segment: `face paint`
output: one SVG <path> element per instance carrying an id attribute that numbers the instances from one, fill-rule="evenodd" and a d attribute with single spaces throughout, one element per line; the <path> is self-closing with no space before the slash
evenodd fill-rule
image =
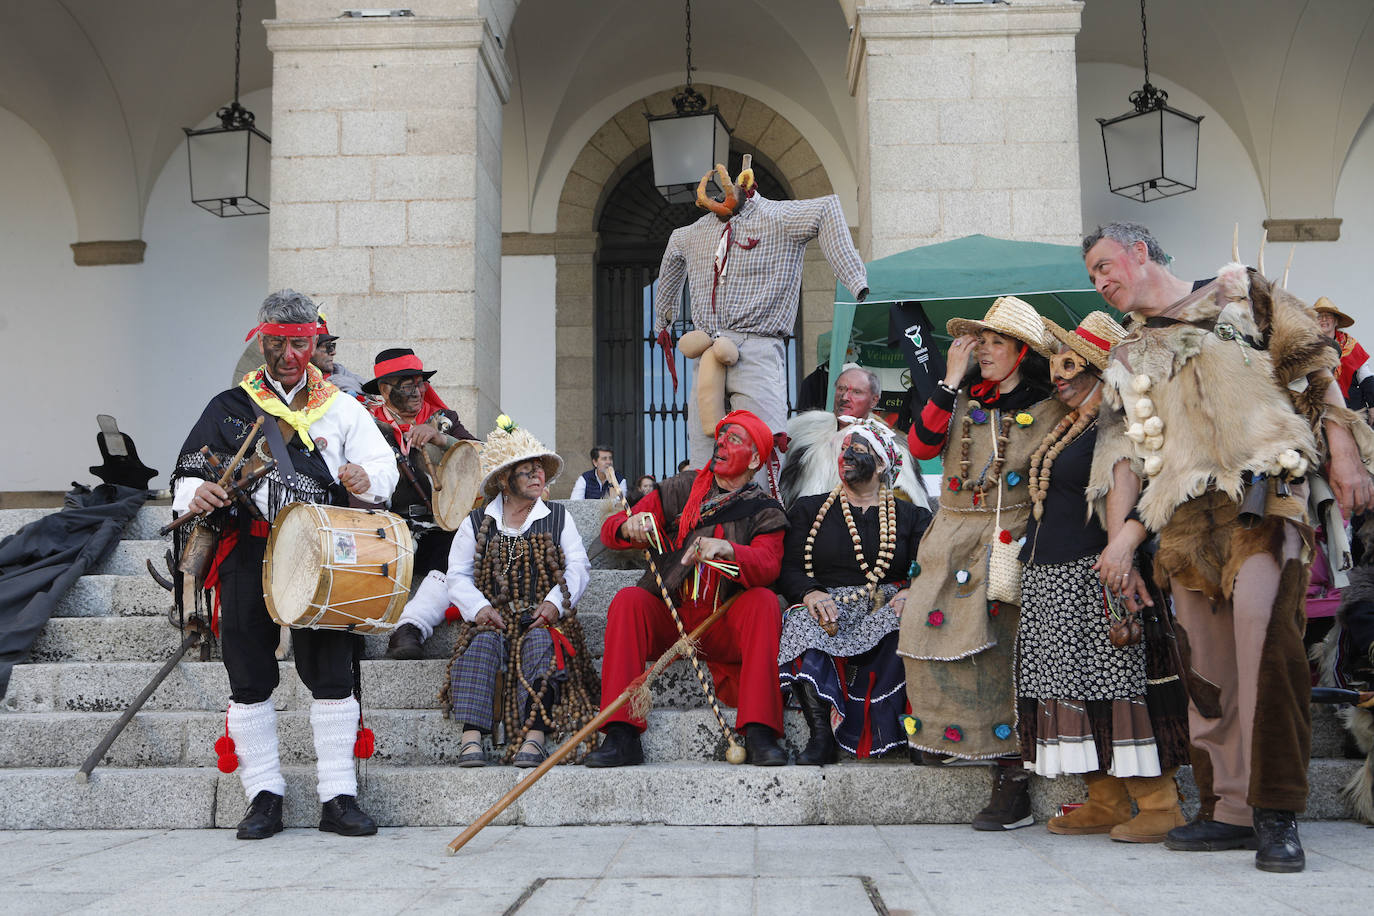
<path id="1" fill-rule="evenodd" d="M 287 338 L 263 335 L 262 340 L 262 347 L 268 374 L 288 390 L 298 384 L 304 376 L 314 351 L 315 338 Z"/>
<path id="2" fill-rule="evenodd" d="M 727 479 L 740 476 L 748 471 L 750 462 L 755 453 L 754 449 L 747 436 L 738 426 L 732 424 L 725 427 L 717 437 L 715 452 L 711 464 L 712 473 Z"/>
<path id="3" fill-rule="evenodd" d="M 512 470 L 507 479 L 507 489 L 511 495 L 532 499 L 542 494 L 545 484 L 545 470 L 542 463 L 537 461 L 522 463 Z"/>
<path id="4" fill-rule="evenodd" d="M 387 400 L 396 411 L 404 417 L 408 417 L 418 414 L 421 408 L 426 384 L 423 379 L 407 379 L 404 383 L 396 384 L 391 384 Z"/>
<path id="5" fill-rule="evenodd" d="M 877 462 L 874 455 L 851 444 L 844 449 L 839 462 L 839 468 L 842 479 L 847 483 L 853 485 L 871 480 L 877 471 Z"/>

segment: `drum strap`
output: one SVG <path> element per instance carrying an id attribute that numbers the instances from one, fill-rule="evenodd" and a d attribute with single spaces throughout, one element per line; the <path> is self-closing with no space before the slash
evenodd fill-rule
<path id="1" fill-rule="evenodd" d="M 299 488 L 299 480 L 291 460 L 289 450 L 283 438 L 279 423 L 271 417 L 267 417 L 263 427 L 264 433 L 272 456 L 277 462 L 277 471 L 289 489 L 297 492 Z M 252 407 L 258 416 L 267 416 L 255 402 Z"/>

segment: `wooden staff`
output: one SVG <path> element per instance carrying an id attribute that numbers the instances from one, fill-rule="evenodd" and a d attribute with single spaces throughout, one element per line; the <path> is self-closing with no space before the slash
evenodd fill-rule
<path id="1" fill-rule="evenodd" d="M 551 769 L 571 753 L 605 723 L 614 713 L 637 695 L 647 690 L 653 679 L 680 655 L 692 657 L 694 643 L 713 625 L 724 617 L 735 598 L 733 596 L 665 652 L 653 666 L 635 678 L 616 699 L 576 733 L 568 739 L 511 789 L 494 805 L 468 826 L 461 834 L 448 844 L 448 854 L 453 855 Z"/>
<path id="2" fill-rule="evenodd" d="M 662 598 L 678 630 L 680 639 L 688 642 L 686 655 L 705 694 L 709 705 L 728 744 L 726 756 L 727 762 L 738 765 L 745 762 L 746 751 L 736 742 L 734 733 L 721 713 L 712 683 L 708 680 L 695 650 L 694 644 L 689 640 L 682 620 L 666 587 L 651 550 L 646 546 L 643 551 L 659 589 Z M 627 521 L 633 517 L 633 508 L 619 486 L 619 479 L 613 467 L 607 467 L 608 484 L 616 494 L 627 515 Z"/>
<path id="3" fill-rule="evenodd" d="M 250 428 L 241 446 L 230 462 L 224 469 L 217 483 L 221 488 L 227 488 L 232 480 L 233 475 L 243 461 L 248 449 L 256 437 L 265 419 L 265 414 L 258 417 Z M 159 530 L 159 536 L 165 536 L 173 530 L 198 517 L 198 514 L 188 512 Z M 207 446 L 202 448 L 202 453 L 206 452 Z"/>

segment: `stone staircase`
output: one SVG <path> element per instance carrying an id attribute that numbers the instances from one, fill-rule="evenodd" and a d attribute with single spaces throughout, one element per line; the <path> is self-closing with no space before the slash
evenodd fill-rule
<path id="1" fill-rule="evenodd" d="M 145 507 L 126 529 L 124 539 L 101 567 L 71 590 L 35 645 L 29 663 L 15 667 L 8 694 L 0 704 L 0 829 L 183 828 L 235 825 L 246 806 L 238 775 L 217 772 L 212 742 L 223 732 L 228 683 L 221 662 L 182 661 L 110 749 L 88 783 L 77 782 L 75 772 L 115 719 L 179 645 L 180 633 L 167 622 L 168 595 L 145 573 L 144 560 L 159 561 L 168 544 L 155 533 L 170 516 L 166 507 Z M 823 768 L 730 766 L 724 762 L 725 745 L 687 664 L 677 664 L 659 679 L 645 743 L 646 765 L 613 771 L 557 766 L 495 822 L 540 825 L 635 823 L 733 825 L 966 823 L 986 801 L 988 781 L 985 767 L 917 768 L 904 761 L 848 762 Z M 362 672 L 367 723 L 376 733 L 376 755 L 361 766 L 360 802 L 384 825 L 465 825 L 482 813 L 524 774 L 509 767 L 457 769 L 459 730 L 437 708 L 437 695 L 452 645 L 452 628 L 444 628 L 427 643 L 425 660 L 399 662 L 383 659 L 386 637 L 368 637 Z M 314 826 L 318 816 L 308 712 L 310 697 L 287 662 L 277 692 L 289 826 Z M 1343 737 L 1329 709 L 1317 707 L 1309 818 L 1348 817 L 1338 791 L 1358 764 L 1340 758 Z M 579 610 L 590 652 L 600 660 L 609 599 L 639 576 L 636 571 L 596 568 Z M 1033 779 L 1034 814 L 1042 821 L 1062 802 L 1080 800 L 1081 781 Z M 597 503 L 567 503 L 586 541 L 593 543 L 600 519 Z M 0 510 L 2 538 L 49 510 Z M 797 711 L 788 711 L 786 742 L 795 749 L 805 742 L 806 729 Z"/>

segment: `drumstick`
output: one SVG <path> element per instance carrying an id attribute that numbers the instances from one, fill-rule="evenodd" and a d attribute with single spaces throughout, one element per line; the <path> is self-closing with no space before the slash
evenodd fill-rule
<path id="1" fill-rule="evenodd" d="M 416 446 L 419 450 L 424 467 L 431 483 L 432 491 L 436 493 L 442 491 L 442 483 L 430 457 L 424 446 Z"/>
<path id="2" fill-rule="evenodd" d="M 232 476 L 241 463 L 249 447 L 260 430 L 266 415 L 260 415 L 251 426 L 241 446 L 217 482 L 221 488 L 226 488 L 232 480 Z M 187 512 L 159 530 L 159 536 L 165 536 L 173 530 L 198 517 L 199 513 L 191 513 Z M 201 452 L 205 453 L 209 446 L 203 446 Z"/>

